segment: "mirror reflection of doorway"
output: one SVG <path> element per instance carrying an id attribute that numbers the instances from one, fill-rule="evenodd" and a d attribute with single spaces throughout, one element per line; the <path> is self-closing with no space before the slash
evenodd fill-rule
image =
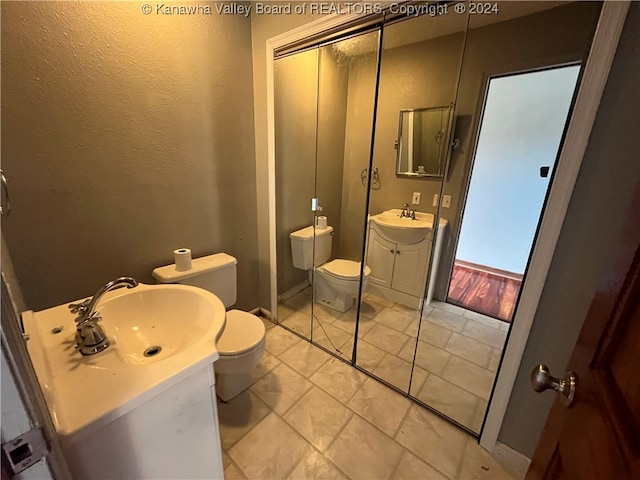
<path id="1" fill-rule="evenodd" d="M 579 72 L 579 64 L 536 71 L 489 78 L 483 112 L 451 278 L 448 291 L 448 302 L 505 322 L 512 320 L 521 285 L 533 244 Z"/>

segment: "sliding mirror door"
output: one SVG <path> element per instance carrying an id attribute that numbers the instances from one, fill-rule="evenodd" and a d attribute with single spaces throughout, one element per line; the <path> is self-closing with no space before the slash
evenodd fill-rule
<path id="1" fill-rule="evenodd" d="M 462 58 L 467 20 L 467 15 L 448 14 L 413 18 L 384 27 L 373 161 L 376 177 L 370 196 L 366 265 L 372 270 L 362 299 L 358 335 L 356 364 L 382 380 L 406 393 L 422 386 L 429 374 L 427 367 L 436 368 L 443 359 L 429 352 L 414 364 L 421 314 L 427 315 L 433 308 L 430 303 L 438 271 L 438 262 L 443 243 L 449 239 L 446 214 L 439 215 L 437 202 L 448 166 L 458 79 Z M 420 340 L 428 347 L 439 340 L 425 331 Z M 440 228 L 434 228 L 440 215 Z"/>
<path id="2" fill-rule="evenodd" d="M 361 265 L 367 212 L 366 205 L 368 186 L 366 174 L 370 157 L 379 43 L 379 30 L 374 30 L 283 57 L 274 60 L 276 155 L 276 215 L 278 291 L 278 322 L 336 355 L 351 361 L 360 287 Z"/>
<path id="3" fill-rule="evenodd" d="M 313 342 L 350 361 L 352 356 L 361 279 L 361 261 L 365 240 L 365 229 L 367 213 L 367 173 L 370 159 L 380 31 L 376 30 L 323 45 L 319 49 L 319 81 L 318 96 L 316 193 L 322 210 L 316 211 L 315 249 L 322 257 L 318 258 L 313 277 Z"/>
<path id="4" fill-rule="evenodd" d="M 274 60 L 275 142 L 276 210 L 277 287 L 278 297 L 277 322 L 307 338 L 311 338 L 311 292 L 310 283 L 312 272 L 296 262 L 301 268 L 294 266 L 290 234 L 312 224 L 314 217 L 310 207 L 312 198 L 315 194 L 317 115 L 318 49 L 313 49 Z"/>
<path id="5" fill-rule="evenodd" d="M 448 235 L 443 244 L 434 301 L 424 309 L 416 348 L 414 373 L 410 395 L 473 432 L 480 432 L 507 336 L 517 304 L 520 283 L 526 280 L 526 269 L 547 190 L 551 184 L 554 169 L 571 106 L 581 63 L 586 57 L 600 9 L 599 2 L 498 2 L 491 14 L 470 16 L 456 105 L 456 137 L 460 139 L 460 147 L 453 152 L 443 193 L 451 196 L 447 206 L 442 203 L 441 216 L 448 220 Z"/>

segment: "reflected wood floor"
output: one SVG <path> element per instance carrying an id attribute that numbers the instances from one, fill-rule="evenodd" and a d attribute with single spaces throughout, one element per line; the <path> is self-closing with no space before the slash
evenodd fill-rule
<path id="1" fill-rule="evenodd" d="M 507 322 L 511 322 L 522 281 L 522 275 L 497 270 L 487 267 L 456 260 L 454 266 L 448 294 L 448 302 L 479 313 Z"/>

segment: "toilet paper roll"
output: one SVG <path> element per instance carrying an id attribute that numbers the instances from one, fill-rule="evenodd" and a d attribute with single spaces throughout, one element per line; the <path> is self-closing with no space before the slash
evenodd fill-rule
<path id="1" fill-rule="evenodd" d="M 191 250 L 184 248 L 174 250 L 174 259 L 177 271 L 186 271 L 192 269 L 192 263 Z"/>
<path id="2" fill-rule="evenodd" d="M 326 229 L 327 227 L 327 217 L 325 216 L 318 216 L 316 220 L 316 227 L 319 229 Z"/>

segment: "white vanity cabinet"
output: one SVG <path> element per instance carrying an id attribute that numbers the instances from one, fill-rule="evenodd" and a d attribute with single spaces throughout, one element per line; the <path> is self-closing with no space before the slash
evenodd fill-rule
<path id="1" fill-rule="evenodd" d="M 429 232 L 426 237 L 416 243 L 399 243 L 386 236 L 376 223 L 370 221 L 368 235 L 366 265 L 371 268 L 368 287 L 370 292 L 411 308 L 418 309 L 425 296 L 425 290 L 429 268 L 429 264 L 432 248 L 433 231 Z M 437 257 L 434 262 L 433 273 L 430 277 L 427 300 L 431 300 L 437 269 Z M 435 255 L 439 255 L 439 248 L 441 244 L 441 238 L 437 238 Z"/>
<path id="2" fill-rule="evenodd" d="M 389 241 L 372 229 L 370 233 L 367 254 L 367 265 L 371 268 L 370 283 L 418 297 L 422 296 L 424 292 L 428 263 L 431 251 L 431 241 L 427 238 L 415 244 L 400 244 Z"/>

